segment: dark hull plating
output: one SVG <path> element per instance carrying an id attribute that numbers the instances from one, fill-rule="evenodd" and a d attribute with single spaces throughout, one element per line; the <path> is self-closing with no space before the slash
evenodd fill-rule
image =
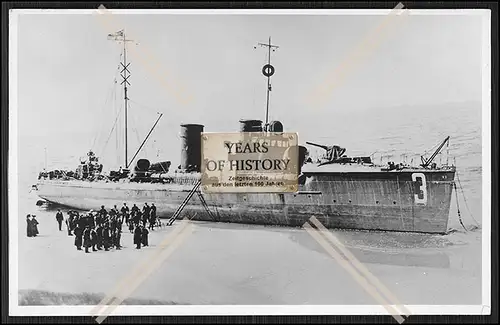
<path id="1" fill-rule="evenodd" d="M 183 215 L 191 217 L 195 220 L 285 226 L 301 226 L 314 214 L 327 228 L 339 228 L 436 233 L 446 233 L 453 187 L 454 171 L 410 170 L 412 171 L 327 173 L 308 174 L 305 184 L 301 185 L 298 192 L 279 194 L 258 193 L 238 194 L 227 193 L 221 194 L 202 194 L 212 214 L 208 213 L 197 195 L 194 195 L 183 211 Z M 110 208 L 114 205 L 121 206 L 125 201 L 130 206 L 134 203 L 141 207 L 145 202 L 155 203 L 159 215 L 166 218 L 171 216 L 182 202 L 200 176 L 190 175 L 183 176 L 175 175 L 173 183 L 167 184 L 135 183 L 113 183 L 77 181 L 41 180 L 38 184 L 38 195 L 47 201 L 82 210 L 99 209 L 102 204 Z"/>

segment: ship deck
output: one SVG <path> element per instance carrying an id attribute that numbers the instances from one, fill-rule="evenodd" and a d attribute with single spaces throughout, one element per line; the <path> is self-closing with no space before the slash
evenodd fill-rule
<path id="1" fill-rule="evenodd" d="M 337 164 L 328 164 L 320 166 L 316 164 L 305 164 L 302 168 L 303 173 L 311 174 L 334 173 L 388 173 L 386 172 L 395 173 L 409 173 L 424 172 L 428 173 L 445 172 L 449 172 L 454 170 L 453 168 L 445 169 L 427 169 L 415 167 L 401 169 L 400 171 L 395 169 L 390 171 L 385 170 L 386 166 L 382 166 L 362 164 Z"/>

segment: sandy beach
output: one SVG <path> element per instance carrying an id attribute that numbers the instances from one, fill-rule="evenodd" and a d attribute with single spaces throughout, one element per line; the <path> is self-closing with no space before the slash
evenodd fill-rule
<path id="1" fill-rule="evenodd" d="M 126 304 L 230 304 L 261 305 L 378 304 L 304 229 L 197 222 L 193 222 L 194 230 L 172 255 L 133 292 Z M 401 302 L 410 305 L 464 305 L 481 303 L 481 242 L 480 229 L 473 232 L 456 232 L 445 236 L 336 230 L 331 231 Z M 151 254 L 156 247 L 179 223 L 150 232 L 149 247 L 138 250 L 132 245 L 132 236 L 124 225 L 122 237 L 123 250 L 100 251 L 87 254 L 75 249 L 73 236 L 68 236 L 66 230 L 58 231 L 56 219 L 42 218 L 39 225 L 40 235 L 35 238 L 27 238 L 23 226 L 19 231 L 19 305 L 61 304 L 68 305 L 95 304 L 97 300 L 110 292 L 123 277 Z"/>

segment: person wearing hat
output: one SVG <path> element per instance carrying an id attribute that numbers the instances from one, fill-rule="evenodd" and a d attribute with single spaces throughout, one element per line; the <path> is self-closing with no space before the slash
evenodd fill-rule
<path id="1" fill-rule="evenodd" d="M 150 219 L 149 221 L 150 225 L 150 229 L 153 230 L 157 220 L 156 211 L 156 206 L 152 203 L 150 211 Z"/>
<path id="2" fill-rule="evenodd" d="M 120 250 L 122 246 L 121 245 L 120 240 L 121 242 L 122 223 L 122 220 L 118 218 L 115 231 L 115 243 L 114 243 L 117 250 Z"/>
<path id="3" fill-rule="evenodd" d="M 131 209 L 131 211 L 132 213 L 140 211 L 139 210 L 139 209 L 136 205 L 135 203 L 134 203 Z"/>
<path id="4" fill-rule="evenodd" d="M 149 206 L 147 202 L 146 202 L 143 208 L 142 215 L 142 221 L 144 225 L 145 226 L 146 226 L 146 222 L 148 222 L 150 217 L 150 212 L 151 208 Z"/>
<path id="5" fill-rule="evenodd" d="M 134 239 L 134 244 L 136 245 L 136 249 L 141 249 L 142 239 L 142 230 L 140 225 L 138 224 L 137 223 L 134 232 L 133 241 Z"/>
<path id="6" fill-rule="evenodd" d="M 91 232 L 90 225 L 87 224 L 83 233 L 83 245 L 85 248 L 85 253 L 89 253 L 89 247 L 91 247 Z"/>
<path id="7" fill-rule="evenodd" d="M 111 239 L 110 224 L 109 222 L 105 222 L 104 224 L 103 233 L 103 242 L 105 251 L 109 251 L 109 249 L 111 246 Z"/>
<path id="8" fill-rule="evenodd" d="M 80 223 L 78 223 L 77 222 L 76 227 L 74 230 L 75 239 L 74 244 L 77 248 L 77 250 L 82 250 L 81 246 L 82 246 L 83 229 Z"/>
<path id="9" fill-rule="evenodd" d="M 31 225 L 32 227 L 32 236 L 35 237 L 39 234 L 38 227 L 36 226 L 40 223 L 36 220 L 36 215 L 32 215 Z"/>
<path id="10" fill-rule="evenodd" d="M 97 233 L 95 229 L 95 226 L 92 226 L 90 232 L 90 239 L 91 241 L 92 251 L 97 251 L 97 249 L 96 247 L 98 243 L 98 238 Z"/>
<path id="11" fill-rule="evenodd" d="M 101 217 L 105 217 L 107 214 L 107 210 L 106 210 L 104 205 L 102 205 L 100 210 L 99 211 L 99 215 L 100 213 Z"/>
<path id="12" fill-rule="evenodd" d="M 68 236 L 72 236 L 72 232 L 73 216 L 72 211 L 70 211 L 68 212 L 68 216 L 65 220 L 65 223 L 67 228 Z"/>
<path id="13" fill-rule="evenodd" d="M 31 218 L 30 220 L 31 215 L 29 213 L 26 217 L 27 225 L 27 237 L 33 237 L 32 231 L 32 227 Z"/>
<path id="14" fill-rule="evenodd" d="M 123 219 L 124 219 L 126 224 L 129 225 L 129 209 L 125 202 L 124 204 L 123 202 L 123 207 L 121 208 L 122 218 Z"/>
<path id="15" fill-rule="evenodd" d="M 141 238 L 143 246 L 149 246 L 148 241 L 148 236 L 149 232 L 145 224 L 142 227 L 141 225 L 142 234 Z"/>
<path id="16" fill-rule="evenodd" d="M 58 212 L 56 214 L 56 219 L 58 223 L 59 227 L 59 231 L 62 231 L 62 222 L 64 219 L 63 215 L 60 209 L 58 209 Z"/>
<path id="17" fill-rule="evenodd" d="M 98 223 L 95 231 L 96 231 L 97 238 L 96 239 L 96 246 L 98 250 L 102 250 L 103 246 L 103 241 L 104 229 L 101 223 Z"/>

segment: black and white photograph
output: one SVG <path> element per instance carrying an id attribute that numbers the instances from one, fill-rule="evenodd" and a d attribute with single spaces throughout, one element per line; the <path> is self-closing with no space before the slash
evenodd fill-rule
<path id="1" fill-rule="evenodd" d="M 491 315 L 491 133 L 490 10 L 481 9 L 408 9 L 401 3 L 390 9 L 115 9 L 102 6 L 91 9 L 16 9 L 9 12 L 9 288 L 11 316 L 94 316 L 99 324 L 114 315 L 390 315 L 400 324 L 413 315 Z"/>

